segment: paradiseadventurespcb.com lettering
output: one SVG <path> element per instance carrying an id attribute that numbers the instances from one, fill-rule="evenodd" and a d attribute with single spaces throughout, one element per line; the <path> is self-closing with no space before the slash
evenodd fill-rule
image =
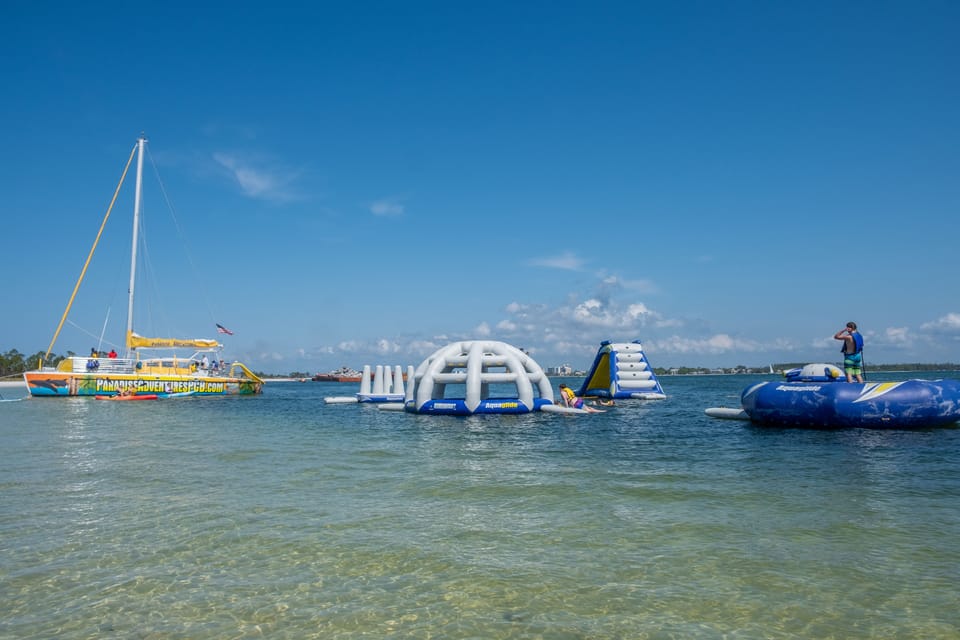
<path id="1" fill-rule="evenodd" d="M 141 393 L 183 393 L 187 392 L 202 393 L 225 393 L 225 382 L 217 381 L 191 380 L 118 380 L 97 378 L 96 383 L 96 391 L 101 392 L 119 392 L 131 390 Z"/>

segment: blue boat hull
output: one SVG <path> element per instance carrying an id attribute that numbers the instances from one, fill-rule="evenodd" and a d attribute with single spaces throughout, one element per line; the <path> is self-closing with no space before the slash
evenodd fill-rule
<path id="1" fill-rule="evenodd" d="M 741 401 L 744 410 L 753 422 L 760 425 L 832 428 L 851 427 L 909 429 L 950 425 L 960 421 L 960 381 L 951 379 L 931 380 L 914 379 L 900 382 L 851 383 L 832 381 L 807 381 L 765 382 L 749 387 L 742 392 Z"/>

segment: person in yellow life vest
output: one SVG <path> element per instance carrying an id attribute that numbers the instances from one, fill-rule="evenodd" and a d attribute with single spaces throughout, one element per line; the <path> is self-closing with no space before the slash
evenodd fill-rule
<path id="1" fill-rule="evenodd" d="M 571 388 L 564 384 L 560 384 L 559 387 L 561 403 L 567 407 L 579 409 L 589 412 L 601 412 L 598 410 L 590 407 L 584 404 L 583 399 L 577 396 L 576 395 Z"/>

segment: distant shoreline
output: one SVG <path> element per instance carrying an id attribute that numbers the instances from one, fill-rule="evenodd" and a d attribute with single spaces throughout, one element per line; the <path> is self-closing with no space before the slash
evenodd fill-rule
<path id="1" fill-rule="evenodd" d="M 773 374 L 765 373 L 761 374 L 749 373 L 731 373 L 712 372 L 708 373 L 667 373 L 657 374 L 661 377 L 705 377 L 714 376 L 759 375 L 769 375 L 782 377 L 782 373 L 778 372 Z M 280 382 L 302 382 L 309 381 L 309 378 L 278 377 L 266 377 L 263 381 L 267 383 Z M 26 388 L 26 382 L 22 379 L 17 380 L 0 380 L 0 388 Z M 875 373 L 925 373 L 928 371 L 923 370 L 907 369 L 885 369 L 872 371 Z M 570 378 L 583 377 L 587 374 L 574 374 L 570 376 L 550 376 L 560 378 Z M 953 369 L 946 369 L 941 371 L 956 371 Z"/>
<path id="2" fill-rule="evenodd" d="M 18 380 L 0 380 L 0 388 L 26 388 L 26 382 L 22 379 Z M 301 378 L 291 378 L 288 377 L 284 378 L 264 378 L 265 382 L 299 382 Z"/>
<path id="3" fill-rule="evenodd" d="M 22 380 L 6 380 L 0 381 L 0 388 L 26 388 L 26 381 Z M 299 382 L 301 378 L 264 378 L 265 382 Z"/>

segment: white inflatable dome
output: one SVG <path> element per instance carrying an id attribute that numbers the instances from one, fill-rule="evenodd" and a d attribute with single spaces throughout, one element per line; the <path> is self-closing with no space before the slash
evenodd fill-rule
<path id="1" fill-rule="evenodd" d="M 452 343 L 436 351 L 419 365 L 412 380 L 407 381 L 405 407 L 407 411 L 422 414 L 470 415 L 483 413 L 516 414 L 539 410 L 543 405 L 552 405 L 554 400 L 553 390 L 549 379 L 534 359 L 519 349 L 503 342 L 484 340 L 472 340 Z M 448 385 L 465 391 L 461 397 L 447 397 Z M 491 384 L 511 391 L 491 398 Z"/>

